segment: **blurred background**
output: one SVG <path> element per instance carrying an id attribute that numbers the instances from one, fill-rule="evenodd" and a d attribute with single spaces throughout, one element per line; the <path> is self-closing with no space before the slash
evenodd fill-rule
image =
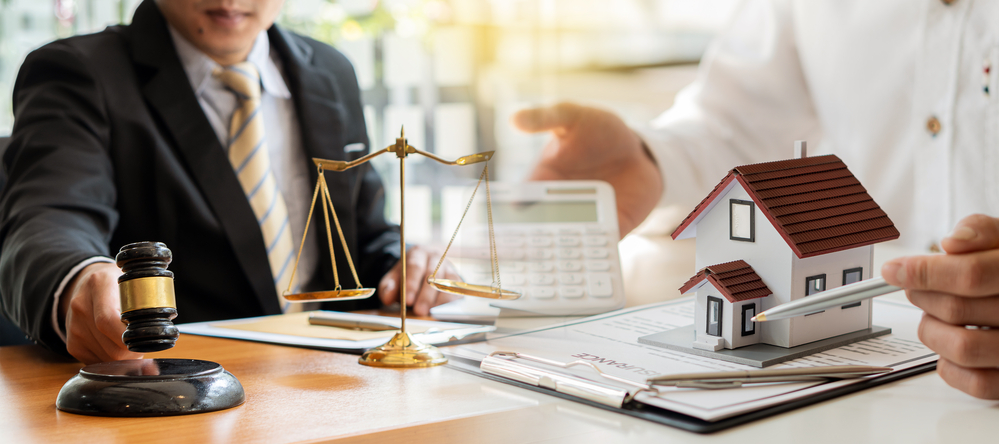
<path id="1" fill-rule="evenodd" d="M 734 0 L 286 0 L 279 24 L 337 47 L 353 62 L 363 94 L 366 122 L 373 150 L 391 144 L 404 124 L 411 145 L 450 158 L 490 149 L 498 152 L 490 168 L 492 180 L 519 181 L 526 177 L 549 136 L 521 134 L 508 123 L 512 113 L 521 108 L 568 100 L 613 110 L 631 124 L 643 124 L 669 107 L 678 91 L 693 80 L 700 59 L 711 39 L 724 27 L 735 7 Z M 10 95 L 18 68 L 26 53 L 54 39 L 99 31 L 110 24 L 127 23 L 140 0 L 0 0 L 0 136 L 9 135 L 13 122 Z M 479 169 L 447 167 L 412 156 L 407 162 L 407 240 L 416 243 L 445 243 L 454 229 L 441 214 L 460 211 L 465 202 L 458 202 L 461 188 L 475 183 Z M 386 185 L 388 218 L 398 221 L 398 167 L 394 157 L 383 156 L 375 163 Z M 621 243 L 623 261 L 644 249 L 640 239 Z M 671 231 L 673 226 L 645 229 L 658 234 Z"/>

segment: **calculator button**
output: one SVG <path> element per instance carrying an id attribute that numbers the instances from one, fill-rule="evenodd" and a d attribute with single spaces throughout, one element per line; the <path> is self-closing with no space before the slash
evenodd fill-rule
<path id="1" fill-rule="evenodd" d="M 558 271 L 569 272 L 574 272 L 582 270 L 582 264 L 580 261 L 568 260 L 562 260 L 557 262 Z"/>
<path id="2" fill-rule="evenodd" d="M 583 238 L 583 245 L 590 247 L 602 247 L 608 245 L 608 238 L 601 236 L 588 236 Z"/>
<path id="3" fill-rule="evenodd" d="M 558 277 L 559 283 L 563 285 L 580 285 L 584 283 L 584 274 L 580 273 L 561 273 Z"/>
<path id="4" fill-rule="evenodd" d="M 553 233 L 545 229 L 536 228 L 537 229 L 528 230 L 530 231 L 528 233 L 532 236 L 549 236 Z"/>
<path id="5" fill-rule="evenodd" d="M 588 271 L 608 271 L 610 268 L 610 262 L 605 260 L 590 260 L 585 262 L 585 265 Z"/>
<path id="6" fill-rule="evenodd" d="M 582 232 L 581 230 L 573 228 L 562 228 L 558 230 L 558 234 L 561 236 L 577 236 L 581 234 Z"/>
<path id="7" fill-rule="evenodd" d="M 528 269 L 533 272 L 550 272 L 554 270 L 554 265 L 550 262 L 532 262 L 528 264 Z"/>
<path id="8" fill-rule="evenodd" d="M 506 248 L 498 250 L 497 255 L 499 259 L 506 260 L 521 260 L 525 259 L 526 255 L 525 251 L 520 249 L 507 249 Z"/>
<path id="9" fill-rule="evenodd" d="M 556 250 L 557 254 L 560 259 L 578 259 L 582 257 L 582 250 L 575 248 L 560 248 Z"/>
<path id="10" fill-rule="evenodd" d="M 517 273 L 521 273 L 527 270 L 527 265 L 523 262 L 500 262 L 500 269 L 502 272 Z"/>
<path id="11" fill-rule="evenodd" d="M 552 299 L 555 295 L 555 288 L 533 288 L 529 291 L 532 298 L 539 299 Z"/>
<path id="12" fill-rule="evenodd" d="M 605 248 L 586 248 L 583 252 L 586 258 L 593 259 L 598 259 L 607 258 L 609 255 L 609 250 Z"/>
<path id="13" fill-rule="evenodd" d="M 590 296 L 600 298 L 605 298 L 613 296 L 613 291 L 611 279 L 611 275 L 608 273 L 590 273 L 587 278 L 587 289 Z"/>
<path id="14" fill-rule="evenodd" d="M 557 290 L 560 297 L 568 299 L 576 299 L 581 298 L 584 294 L 584 288 L 581 286 L 570 286 L 566 287 L 561 287 Z"/>
<path id="15" fill-rule="evenodd" d="M 550 247 L 554 244 L 551 238 L 543 237 L 531 237 L 528 242 L 528 245 L 532 247 Z"/>
<path id="16" fill-rule="evenodd" d="M 525 246 L 526 242 L 523 238 L 509 238 L 505 237 L 498 240 L 497 242 L 500 246 L 509 247 L 521 247 Z"/>
<path id="17" fill-rule="evenodd" d="M 520 286 L 525 284 L 527 280 L 526 276 L 522 274 L 510 274 L 505 276 L 501 276 L 501 283 L 514 285 L 516 286 Z"/>
<path id="18" fill-rule="evenodd" d="M 598 226 L 590 226 L 585 229 L 585 233 L 588 235 L 599 235 L 606 234 L 606 230 L 603 229 Z"/>
<path id="19" fill-rule="evenodd" d="M 530 276 L 529 280 L 532 285 L 553 285 L 555 282 L 555 276 L 552 274 L 534 274 Z"/>
<path id="20" fill-rule="evenodd" d="M 580 246 L 582 242 L 578 237 L 570 236 L 560 236 L 556 238 L 556 245 L 560 247 L 575 247 Z"/>
<path id="21" fill-rule="evenodd" d="M 554 256 L 554 251 L 547 249 L 532 249 L 528 250 L 527 257 L 534 260 L 543 260 L 552 259 Z"/>

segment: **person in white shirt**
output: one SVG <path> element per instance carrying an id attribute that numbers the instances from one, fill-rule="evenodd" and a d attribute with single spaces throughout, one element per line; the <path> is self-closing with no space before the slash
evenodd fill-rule
<path id="1" fill-rule="evenodd" d="M 948 254 L 899 258 L 886 263 L 880 272 L 888 282 L 906 288 L 909 299 L 926 312 L 920 327 L 920 340 L 941 355 L 937 371 L 951 385 L 979 398 L 999 399 L 999 330 L 965 328 L 969 325 L 999 327 L 999 218 L 999 128 L 999 2 L 969 0 L 888 0 L 876 2 L 832 0 L 756 0 L 743 3 L 727 30 L 713 44 L 703 59 L 697 80 L 678 95 L 675 105 L 646 127 L 631 129 L 611 112 L 570 104 L 521 111 L 513 117 L 515 125 L 528 132 L 551 131 L 556 137 L 545 149 L 532 179 L 604 179 L 616 187 L 622 235 L 637 226 L 657 204 L 692 208 L 732 166 L 790 158 L 794 140 L 817 142 L 810 154 L 836 153 L 846 163 L 899 228 L 902 243 L 909 249 Z"/>

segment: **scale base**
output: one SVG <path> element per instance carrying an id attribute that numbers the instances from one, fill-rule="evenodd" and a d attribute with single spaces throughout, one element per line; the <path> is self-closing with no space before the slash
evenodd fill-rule
<path id="1" fill-rule="evenodd" d="M 239 381 L 217 363 L 190 359 L 137 359 L 93 364 L 85 367 L 65 384 L 58 394 L 56 406 L 59 410 L 83 415 L 129 417 L 169 416 L 209 412 L 240 406 L 245 400 L 244 390 Z"/>
<path id="2" fill-rule="evenodd" d="M 400 332 L 382 346 L 366 351 L 359 359 L 360 364 L 376 367 L 407 368 L 415 368 L 430 367 L 445 364 L 448 360 L 436 347 L 424 344 L 416 340 L 407 332 Z"/>

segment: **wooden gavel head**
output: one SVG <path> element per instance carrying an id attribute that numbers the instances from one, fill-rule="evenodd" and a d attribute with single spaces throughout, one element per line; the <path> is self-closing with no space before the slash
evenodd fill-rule
<path id="1" fill-rule="evenodd" d="M 177 316 L 173 282 L 174 274 L 166 268 L 172 260 L 172 254 L 165 244 L 158 242 L 138 242 L 122 246 L 116 257 L 116 264 L 124 273 L 118 279 L 122 311 L 121 320 L 127 325 L 122 340 L 130 351 L 142 353 L 166 350 L 173 347 L 180 333 L 171 321 Z"/>

